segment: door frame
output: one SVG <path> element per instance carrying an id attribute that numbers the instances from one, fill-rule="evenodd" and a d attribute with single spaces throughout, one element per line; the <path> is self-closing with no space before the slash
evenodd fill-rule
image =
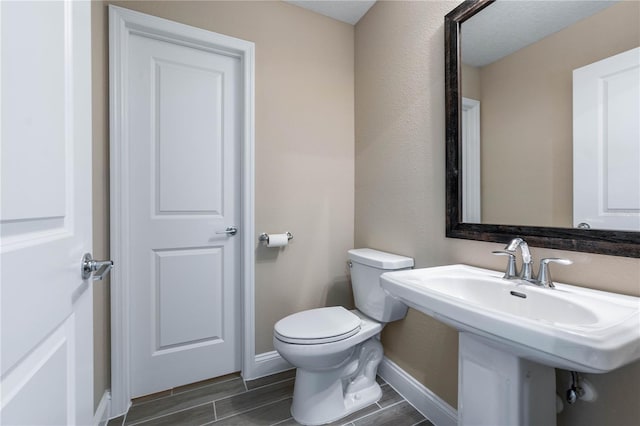
<path id="1" fill-rule="evenodd" d="M 111 278 L 111 417 L 127 412 L 131 399 L 129 376 L 130 372 L 129 315 L 130 299 L 127 289 L 132 265 L 129 264 L 130 250 L 128 243 L 130 206 L 128 202 L 128 143 L 126 131 L 128 115 L 126 103 L 128 92 L 126 81 L 128 39 L 133 34 L 142 34 L 148 37 L 165 40 L 190 47 L 236 57 L 240 60 L 242 73 L 241 80 L 242 89 L 241 180 L 240 266 L 242 325 L 242 376 L 251 379 L 256 373 L 255 338 L 255 248 L 256 244 L 254 207 L 255 189 L 254 113 L 255 101 L 255 43 L 111 5 L 109 11 L 110 156 L 110 196 L 111 256 L 118 268 L 114 268 Z"/>
<path id="2" fill-rule="evenodd" d="M 462 188 L 463 192 L 462 209 L 462 222 L 481 223 L 481 135 L 480 128 L 481 124 L 480 117 L 480 101 L 469 98 L 462 97 L 461 102 L 462 107 L 461 122 L 462 132 L 461 130 L 462 154 Z"/>

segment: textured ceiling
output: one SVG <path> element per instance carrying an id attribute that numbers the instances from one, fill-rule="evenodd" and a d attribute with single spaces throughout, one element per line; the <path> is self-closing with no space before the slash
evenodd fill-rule
<path id="1" fill-rule="evenodd" d="M 517 0 L 498 0 L 461 25 L 462 63 L 478 67 L 489 64 L 572 24 L 596 13 L 616 3 L 616 0 L 598 1 L 529 0 L 525 1 Z"/>
<path id="2" fill-rule="evenodd" d="M 354 25 L 358 22 L 363 15 L 372 7 L 376 0 L 370 1 L 350 1 L 344 0 L 342 1 L 336 0 L 316 1 L 310 0 L 302 1 L 286 1 L 286 2 L 338 20 Z"/>

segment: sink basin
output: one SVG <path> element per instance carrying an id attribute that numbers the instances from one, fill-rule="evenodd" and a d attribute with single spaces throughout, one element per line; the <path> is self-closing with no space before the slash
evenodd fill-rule
<path id="1" fill-rule="evenodd" d="M 506 280 L 502 278 L 503 273 L 464 265 L 447 266 L 391 272 L 381 275 L 382 287 L 409 306 L 429 315 L 463 332 L 469 332 L 489 340 L 493 346 L 519 357 L 552 367 L 591 373 L 604 373 L 640 359 L 640 298 L 622 295 L 558 283 L 554 289 L 537 287 L 518 280 Z"/>

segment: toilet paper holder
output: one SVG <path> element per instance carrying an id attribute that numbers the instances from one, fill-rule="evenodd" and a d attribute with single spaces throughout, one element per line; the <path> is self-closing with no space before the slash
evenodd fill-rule
<path id="1" fill-rule="evenodd" d="M 269 239 L 269 234 L 265 233 L 261 233 L 259 236 L 259 241 L 261 242 L 268 243 Z M 290 231 L 289 233 L 287 230 L 286 234 L 289 241 L 293 239 L 293 236 Z"/>

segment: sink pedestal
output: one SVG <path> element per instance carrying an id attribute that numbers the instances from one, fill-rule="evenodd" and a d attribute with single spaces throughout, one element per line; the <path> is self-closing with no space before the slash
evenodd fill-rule
<path id="1" fill-rule="evenodd" d="M 466 332 L 459 332 L 458 425 L 537 425 L 554 426 L 556 421 L 555 369 L 519 357 L 499 348 L 499 344 L 482 337 Z"/>

